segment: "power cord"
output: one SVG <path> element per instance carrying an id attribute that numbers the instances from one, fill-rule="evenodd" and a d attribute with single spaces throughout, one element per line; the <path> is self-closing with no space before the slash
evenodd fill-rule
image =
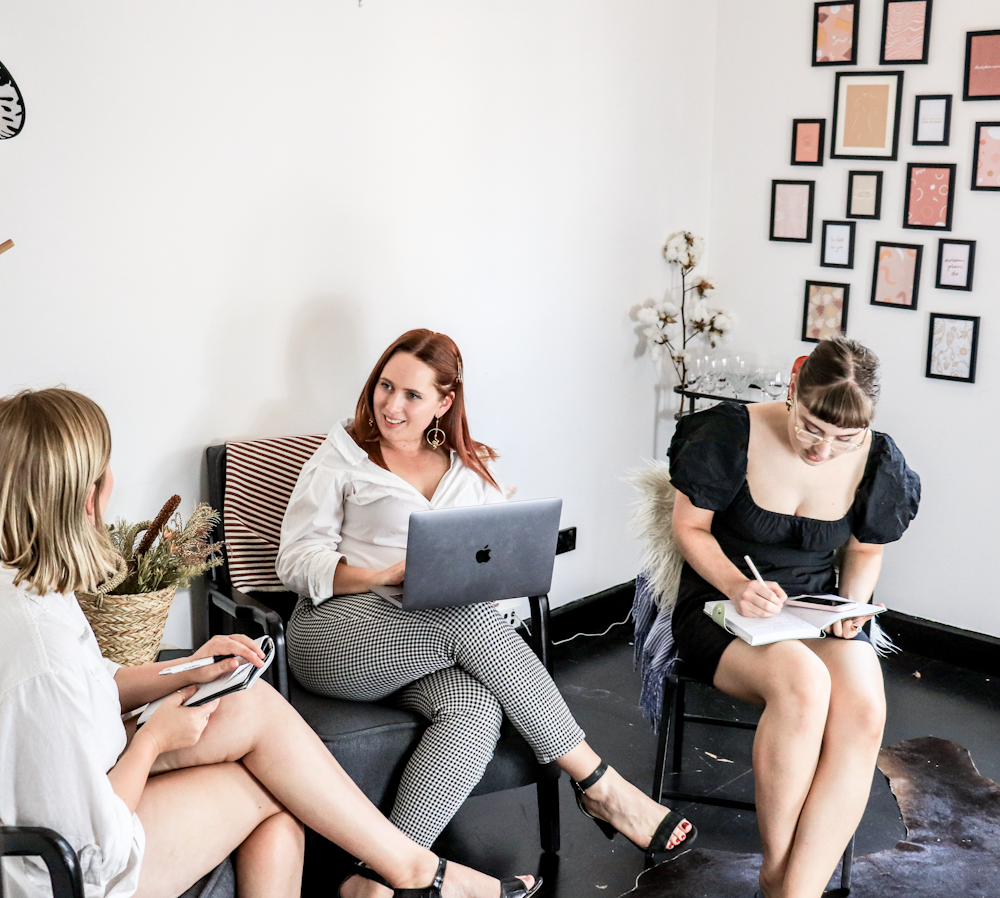
<path id="1" fill-rule="evenodd" d="M 631 608 L 624 620 L 610 624 L 605 630 L 600 633 L 587 633 L 581 632 L 562 640 L 555 641 L 551 644 L 554 646 L 567 643 L 581 636 L 594 638 L 601 637 L 610 632 L 614 627 L 621 626 L 628 623 L 632 617 Z M 532 634 L 529 626 L 526 621 L 518 619 L 520 626 L 523 626 L 530 638 Z"/>

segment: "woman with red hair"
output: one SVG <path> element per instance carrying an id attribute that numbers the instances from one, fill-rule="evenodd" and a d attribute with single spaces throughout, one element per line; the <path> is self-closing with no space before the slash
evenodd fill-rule
<path id="1" fill-rule="evenodd" d="M 619 830 L 640 848 L 663 852 L 693 838 L 696 830 L 680 815 L 666 810 L 606 766 L 588 744 L 543 664 L 489 603 L 405 612 L 369 591 L 374 586 L 400 584 L 404 576 L 407 528 L 410 512 L 505 502 L 508 495 L 491 470 L 496 452 L 472 439 L 465 415 L 462 356 L 451 338 L 422 328 L 405 333 L 383 352 L 361 393 L 354 418 L 337 424 L 301 473 L 285 514 L 277 566 L 280 580 L 300 594 L 287 634 L 289 662 L 298 681 L 313 692 L 342 699 L 372 701 L 388 698 L 431 720 L 404 771 L 390 820 L 418 844 L 430 846 L 480 779 L 493 754 L 504 714 L 526 739 L 540 763 L 556 762 L 572 778 L 581 810 L 594 819 L 610 839 Z M 343 887 L 344 898 L 385 898 L 388 890 L 363 869 Z"/>

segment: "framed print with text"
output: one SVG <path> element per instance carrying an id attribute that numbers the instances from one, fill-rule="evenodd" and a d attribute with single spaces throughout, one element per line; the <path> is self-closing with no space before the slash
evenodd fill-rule
<path id="1" fill-rule="evenodd" d="M 970 383 L 974 383 L 977 357 L 980 321 L 979 316 L 971 316 L 930 313 L 926 377 Z"/>
<path id="2" fill-rule="evenodd" d="M 972 170 L 972 190 L 996 191 L 1000 190 L 1000 122 L 977 122 L 975 130 L 974 150 Z"/>
<path id="3" fill-rule="evenodd" d="M 922 259 L 923 246 L 879 241 L 876 245 L 871 298 L 871 304 L 912 310 L 916 311 Z"/>
<path id="4" fill-rule="evenodd" d="M 963 100 L 967 101 L 978 100 L 1000 100 L 1000 29 L 991 31 L 967 32 L 967 38 Z"/>
<path id="5" fill-rule="evenodd" d="M 823 221 L 822 226 L 821 257 L 820 265 L 824 267 L 852 269 L 854 261 L 855 235 L 856 221 Z"/>
<path id="6" fill-rule="evenodd" d="M 769 240 L 782 241 L 811 243 L 812 237 L 815 181 L 773 180 L 772 185 L 770 230 Z"/>
<path id="7" fill-rule="evenodd" d="M 850 284 L 812 281 L 806 281 L 802 336 L 803 341 L 817 343 L 834 335 L 846 333 L 847 318 L 850 288 Z"/>
<path id="8" fill-rule="evenodd" d="M 881 72 L 837 72 L 836 81 L 830 158 L 897 160 L 904 71 L 885 71 Z"/>
<path id="9" fill-rule="evenodd" d="M 948 146 L 950 139 L 951 107 L 952 95 L 922 95 L 915 98 L 913 135 L 912 144 L 916 146 Z"/>
<path id="10" fill-rule="evenodd" d="M 879 171 L 849 171 L 848 176 L 848 193 L 846 217 L 856 219 L 880 219 L 883 172 Z"/>
<path id="11" fill-rule="evenodd" d="M 907 163 L 907 170 L 903 228 L 937 230 L 951 230 L 954 201 L 955 164 L 936 164 Z"/>
<path id="12" fill-rule="evenodd" d="M 974 268 L 976 241 L 940 238 L 938 250 L 937 271 L 935 286 L 940 289 L 972 291 Z"/>
<path id="13" fill-rule="evenodd" d="M 880 64 L 924 64 L 928 63 L 932 6 L 932 0 L 884 0 L 883 23 Z"/>
<path id="14" fill-rule="evenodd" d="M 793 131 L 791 157 L 791 165 L 801 165 L 822 166 L 825 140 L 825 119 L 794 119 L 793 124 Z"/>
<path id="15" fill-rule="evenodd" d="M 857 54 L 859 11 L 859 2 L 853 2 L 833 4 L 820 2 L 814 4 L 813 48 L 812 66 L 857 65 Z"/>

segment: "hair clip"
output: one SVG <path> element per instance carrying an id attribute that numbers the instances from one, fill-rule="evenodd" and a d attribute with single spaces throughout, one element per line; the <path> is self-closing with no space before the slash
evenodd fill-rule
<path id="1" fill-rule="evenodd" d="M 457 360 L 458 373 L 457 374 L 457 380 L 459 383 L 463 383 L 463 368 L 460 356 Z"/>

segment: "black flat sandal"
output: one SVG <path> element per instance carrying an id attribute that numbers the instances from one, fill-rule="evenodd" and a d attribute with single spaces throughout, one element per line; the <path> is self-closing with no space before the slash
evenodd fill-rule
<path id="1" fill-rule="evenodd" d="M 358 861 L 347 875 L 338 886 L 337 893 L 338 898 L 342 898 L 341 888 L 351 878 L 355 876 L 361 876 L 369 880 L 379 883 L 387 888 L 392 889 L 391 885 L 381 876 L 371 868 L 367 866 L 364 862 Z"/>
<path id="2" fill-rule="evenodd" d="M 447 859 L 440 858 L 435 878 L 430 886 L 418 889 L 398 889 L 393 892 L 394 898 L 442 898 L 441 890 L 447 865 Z M 542 879 L 538 878 L 530 891 L 522 880 L 513 877 L 500 881 L 501 889 L 500 898 L 529 898 L 537 893 L 542 884 Z"/>
<path id="3" fill-rule="evenodd" d="M 648 847 L 643 849 L 630 839 L 631 843 L 648 855 L 653 855 L 675 850 L 682 845 L 688 848 L 695 841 L 698 832 L 696 827 L 692 824 L 684 839 L 671 849 L 666 847 L 675 829 L 687 819 L 682 815 L 672 810 L 663 818 L 655 831 Z M 608 839 L 612 841 L 619 832 L 612 824 L 590 813 L 583 804 L 583 798 L 587 790 L 596 784 L 607 771 L 608 765 L 602 761 L 595 771 L 581 782 L 570 780 L 576 796 L 577 804 L 582 813 L 594 821 Z"/>

